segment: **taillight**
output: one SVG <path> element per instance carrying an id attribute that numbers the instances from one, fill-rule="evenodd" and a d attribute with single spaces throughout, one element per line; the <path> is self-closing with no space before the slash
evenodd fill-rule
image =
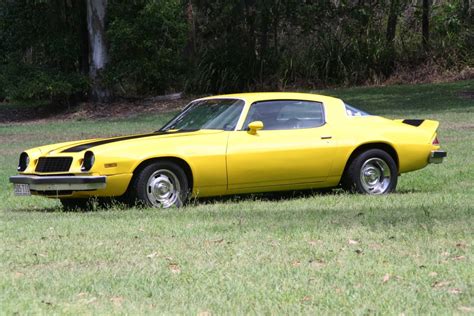
<path id="1" fill-rule="evenodd" d="M 438 136 L 436 136 L 433 141 L 432 144 L 433 145 L 439 145 L 439 141 L 437 137 Z"/>

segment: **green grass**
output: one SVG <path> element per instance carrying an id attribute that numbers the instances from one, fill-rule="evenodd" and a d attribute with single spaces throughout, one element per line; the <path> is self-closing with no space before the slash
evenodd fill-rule
<path id="1" fill-rule="evenodd" d="M 399 180 L 398 193 L 380 197 L 339 194 L 329 194 L 273 200 L 265 197 L 196 202 L 185 209 L 160 210 L 146 209 L 114 209 L 83 213 L 62 212 L 57 201 L 38 198 L 18 198 L 13 196 L 6 178 L 14 173 L 18 154 L 24 148 L 63 140 L 156 130 L 168 117 L 150 115 L 112 121 L 72 121 L 25 124 L 0 125 L 0 205 L 1 209 L 0 304 L 1 314 L 27 313 L 58 314 L 162 313 L 167 314 L 231 313 L 276 314 L 354 313 L 359 314 L 461 314 L 474 312 L 474 225 L 474 101 L 459 96 L 460 91 L 473 91 L 473 80 L 446 84 L 329 90 L 324 93 L 342 97 L 350 103 L 374 113 L 396 118 L 429 118 L 441 121 L 439 137 L 449 156 L 445 163 L 404 175 Z"/>

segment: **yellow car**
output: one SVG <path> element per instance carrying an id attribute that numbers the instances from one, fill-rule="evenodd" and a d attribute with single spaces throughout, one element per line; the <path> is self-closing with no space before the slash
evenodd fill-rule
<path id="1" fill-rule="evenodd" d="M 438 122 L 430 120 L 392 120 L 368 114 L 351 106 L 336 98 L 313 94 L 293 93 L 249 93 L 208 97 L 193 101 L 184 110 L 158 131 L 146 134 L 60 143 L 27 150 L 20 155 L 18 170 L 20 175 L 10 177 L 17 195 L 38 195 L 60 199 L 65 207 L 81 206 L 92 197 L 119 197 L 127 201 L 153 207 L 181 206 L 191 197 L 204 197 L 246 193 L 340 187 L 355 192 L 370 194 L 383 194 L 392 192 L 396 189 L 398 175 L 425 167 L 429 163 L 441 163 L 447 152 L 440 150 L 437 138 Z"/>

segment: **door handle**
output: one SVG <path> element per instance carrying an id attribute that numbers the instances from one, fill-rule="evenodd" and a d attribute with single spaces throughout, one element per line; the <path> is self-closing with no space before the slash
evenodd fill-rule
<path id="1" fill-rule="evenodd" d="M 321 136 L 321 139 L 324 139 L 322 140 L 327 139 L 332 139 L 332 136 Z"/>

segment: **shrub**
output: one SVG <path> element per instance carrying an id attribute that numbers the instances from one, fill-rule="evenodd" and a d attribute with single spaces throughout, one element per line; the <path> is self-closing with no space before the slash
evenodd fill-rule
<path id="1" fill-rule="evenodd" d="M 113 85 L 119 85 L 122 93 L 137 95 L 159 94 L 181 88 L 185 66 L 183 51 L 186 41 L 187 24 L 183 14 L 184 10 L 179 0 L 144 0 L 131 2 L 123 0 L 117 0 L 109 2 L 109 21 L 107 33 L 110 46 L 110 64 L 105 78 Z"/>

